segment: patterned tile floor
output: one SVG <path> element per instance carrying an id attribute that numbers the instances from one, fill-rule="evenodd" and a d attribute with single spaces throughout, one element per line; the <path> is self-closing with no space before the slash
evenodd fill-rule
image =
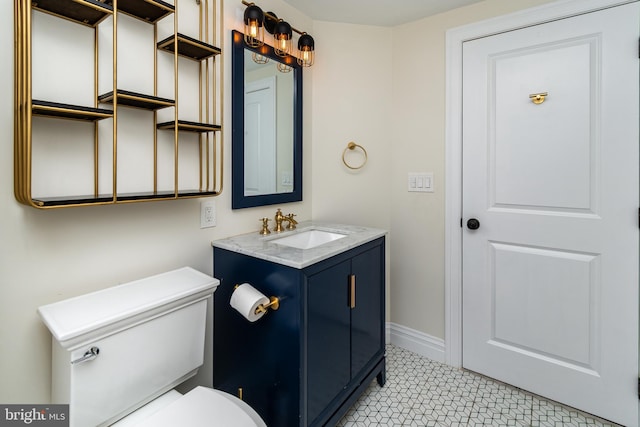
<path id="1" fill-rule="evenodd" d="M 414 426 L 418 427 L 437 426 L 519 426 L 545 427 L 576 426 L 618 426 L 554 402 L 479 375 L 454 368 L 392 345 L 387 345 L 387 380 L 384 388 L 380 388 L 375 380 L 339 423 L 337 427 L 388 426 Z"/>

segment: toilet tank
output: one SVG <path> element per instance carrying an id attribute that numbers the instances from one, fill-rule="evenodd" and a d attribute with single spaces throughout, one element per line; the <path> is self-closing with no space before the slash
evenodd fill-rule
<path id="1" fill-rule="evenodd" d="M 68 403 L 70 407 L 70 427 L 104 426 L 112 423 L 194 375 L 203 363 L 207 305 L 220 281 L 188 267 L 172 271 L 44 306 L 38 308 L 39 315 L 52 333 L 52 403 Z"/>

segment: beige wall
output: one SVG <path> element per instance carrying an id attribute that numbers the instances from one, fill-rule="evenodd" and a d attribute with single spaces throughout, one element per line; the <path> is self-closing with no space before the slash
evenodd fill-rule
<path id="1" fill-rule="evenodd" d="M 443 270 L 444 228 L 444 45 L 446 29 L 545 2 L 541 0 L 492 0 L 393 29 L 385 28 L 313 22 L 280 0 L 263 0 L 259 6 L 274 11 L 314 35 L 317 46 L 316 66 L 305 71 L 304 160 L 304 202 L 284 206 L 284 210 L 298 214 L 298 219 L 326 219 L 390 229 L 390 320 L 440 338 L 444 336 Z M 13 125 L 12 2 L 4 1 L 0 3 L 0 58 L 0 87 L 4 96 L 0 98 L 0 233 L 0 403 L 48 402 L 50 379 L 50 336 L 36 314 L 37 306 L 184 265 L 212 273 L 210 240 L 259 229 L 258 218 L 274 214 L 275 206 L 234 211 L 230 209 L 230 131 L 225 132 L 225 191 L 217 199 L 218 227 L 201 230 L 199 226 L 199 200 L 189 200 L 41 211 L 19 205 L 13 197 Z M 352 172 L 343 167 L 340 157 L 347 143 L 352 140 L 368 149 L 369 161 L 361 171 Z M 435 193 L 422 195 L 406 192 L 407 172 L 432 171 L 435 175 Z M 239 27 L 244 8 L 239 1 L 225 0 L 225 51 L 230 52 L 228 30 Z M 225 127 L 230 129 L 230 57 L 225 61 Z M 203 384 L 210 383 L 211 361 L 208 353 L 207 365 L 198 379 Z"/>
<path id="2" fill-rule="evenodd" d="M 313 218 L 324 219 L 389 229 L 390 202 L 389 162 L 392 151 L 391 102 L 392 61 L 388 60 L 391 50 L 392 29 L 379 27 L 323 22 L 314 22 L 314 36 L 317 40 L 316 63 L 313 68 L 312 96 L 313 118 L 312 168 L 313 190 L 312 196 Z M 368 160 L 364 167 L 353 171 L 343 164 L 342 155 L 350 140 L 367 150 Z M 347 153 L 347 160 L 354 166 L 361 164 L 364 159 L 359 149 L 357 153 Z"/>

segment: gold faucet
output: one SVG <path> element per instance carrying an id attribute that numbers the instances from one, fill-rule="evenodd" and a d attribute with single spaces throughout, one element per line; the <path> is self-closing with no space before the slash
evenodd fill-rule
<path id="1" fill-rule="evenodd" d="M 276 224 L 274 229 L 272 230 L 278 233 L 285 231 L 285 229 L 282 224 L 283 222 L 287 222 L 286 230 L 292 230 L 296 229 L 296 225 L 299 223 L 293 217 L 297 215 L 291 213 L 287 215 L 282 214 L 281 210 L 282 209 L 278 208 L 274 219 Z"/>
<path id="2" fill-rule="evenodd" d="M 276 225 L 274 229 L 275 232 L 279 233 L 283 231 L 285 230 L 282 226 L 282 222 L 284 221 L 285 217 L 282 213 L 280 208 L 278 208 L 274 220 L 275 218 Z"/>
<path id="3" fill-rule="evenodd" d="M 298 222 L 292 218 L 297 215 L 295 215 L 291 213 L 285 216 L 284 221 L 286 221 L 289 223 L 288 224 L 286 228 L 288 230 L 292 230 L 296 229 L 296 224 L 297 226 Z"/>

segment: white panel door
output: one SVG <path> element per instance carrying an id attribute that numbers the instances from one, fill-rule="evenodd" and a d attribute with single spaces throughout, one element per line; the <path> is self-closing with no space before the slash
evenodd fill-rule
<path id="1" fill-rule="evenodd" d="M 635 3 L 466 42 L 463 50 L 463 367 L 628 426 L 638 426 L 638 362 L 639 210 L 638 53 L 640 7 Z M 530 95 L 547 92 L 543 103 L 534 103 Z M 473 219 L 480 225 L 474 229 Z"/>
<path id="2" fill-rule="evenodd" d="M 249 196 L 276 193 L 276 158 L 276 77 L 272 77 L 245 83 L 245 103 L 244 110 L 245 114 L 244 135 L 244 195 Z"/>

